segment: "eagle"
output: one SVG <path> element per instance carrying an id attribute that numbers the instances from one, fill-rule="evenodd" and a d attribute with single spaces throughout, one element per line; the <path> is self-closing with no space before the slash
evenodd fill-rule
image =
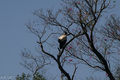
<path id="1" fill-rule="evenodd" d="M 60 49 L 62 49 L 66 43 L 67 41 L 67 32 L 63 32 L 65 33 L 63 34 L 60 36 L 59 36 L 58 40 Z"/>

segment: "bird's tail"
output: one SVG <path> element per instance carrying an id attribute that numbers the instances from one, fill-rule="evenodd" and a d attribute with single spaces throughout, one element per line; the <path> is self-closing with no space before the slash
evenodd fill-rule
<path id="1" fill-rule="evenodd" d="M 63 47 L 63 45 L 60 45 L 60 49 L 64 48 Z"/>

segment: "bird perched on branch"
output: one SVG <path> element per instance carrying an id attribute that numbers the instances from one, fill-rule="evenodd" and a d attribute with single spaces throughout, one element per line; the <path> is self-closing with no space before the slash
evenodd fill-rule
<path id="1" fill-rule="evenodd" d="M 66 43 L 67 39 L 67 32 L 63 32 L 65 33 L 59 37 L 58 40 L 60 49 L 62 49 Z"/>

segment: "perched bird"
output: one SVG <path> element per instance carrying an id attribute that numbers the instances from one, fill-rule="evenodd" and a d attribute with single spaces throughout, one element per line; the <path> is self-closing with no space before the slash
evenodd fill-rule
<path id="1" fill-rule="evenodd" d="M 65 33 L 59 37 L 58 40 L 60 49 L 62 49 L 66 43 L 67 39 L 67 32 L 63 32 Z"/>

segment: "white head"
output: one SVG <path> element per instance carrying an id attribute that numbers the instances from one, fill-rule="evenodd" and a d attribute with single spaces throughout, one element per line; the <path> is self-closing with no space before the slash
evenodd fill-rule
<path id="1" fill-rule="evenodd" d="M 66 36 L 65 34 L 63 35 L 62 35 L 58 38 L 61 40 L 67 37 Z"/>
<path id="2" fill-rule="evenodd" d="M 67 32 L 63 32 L 65 33 L 59 37 L 60 40 L 65 39 L 66 39 L 67 35 Z"/>

